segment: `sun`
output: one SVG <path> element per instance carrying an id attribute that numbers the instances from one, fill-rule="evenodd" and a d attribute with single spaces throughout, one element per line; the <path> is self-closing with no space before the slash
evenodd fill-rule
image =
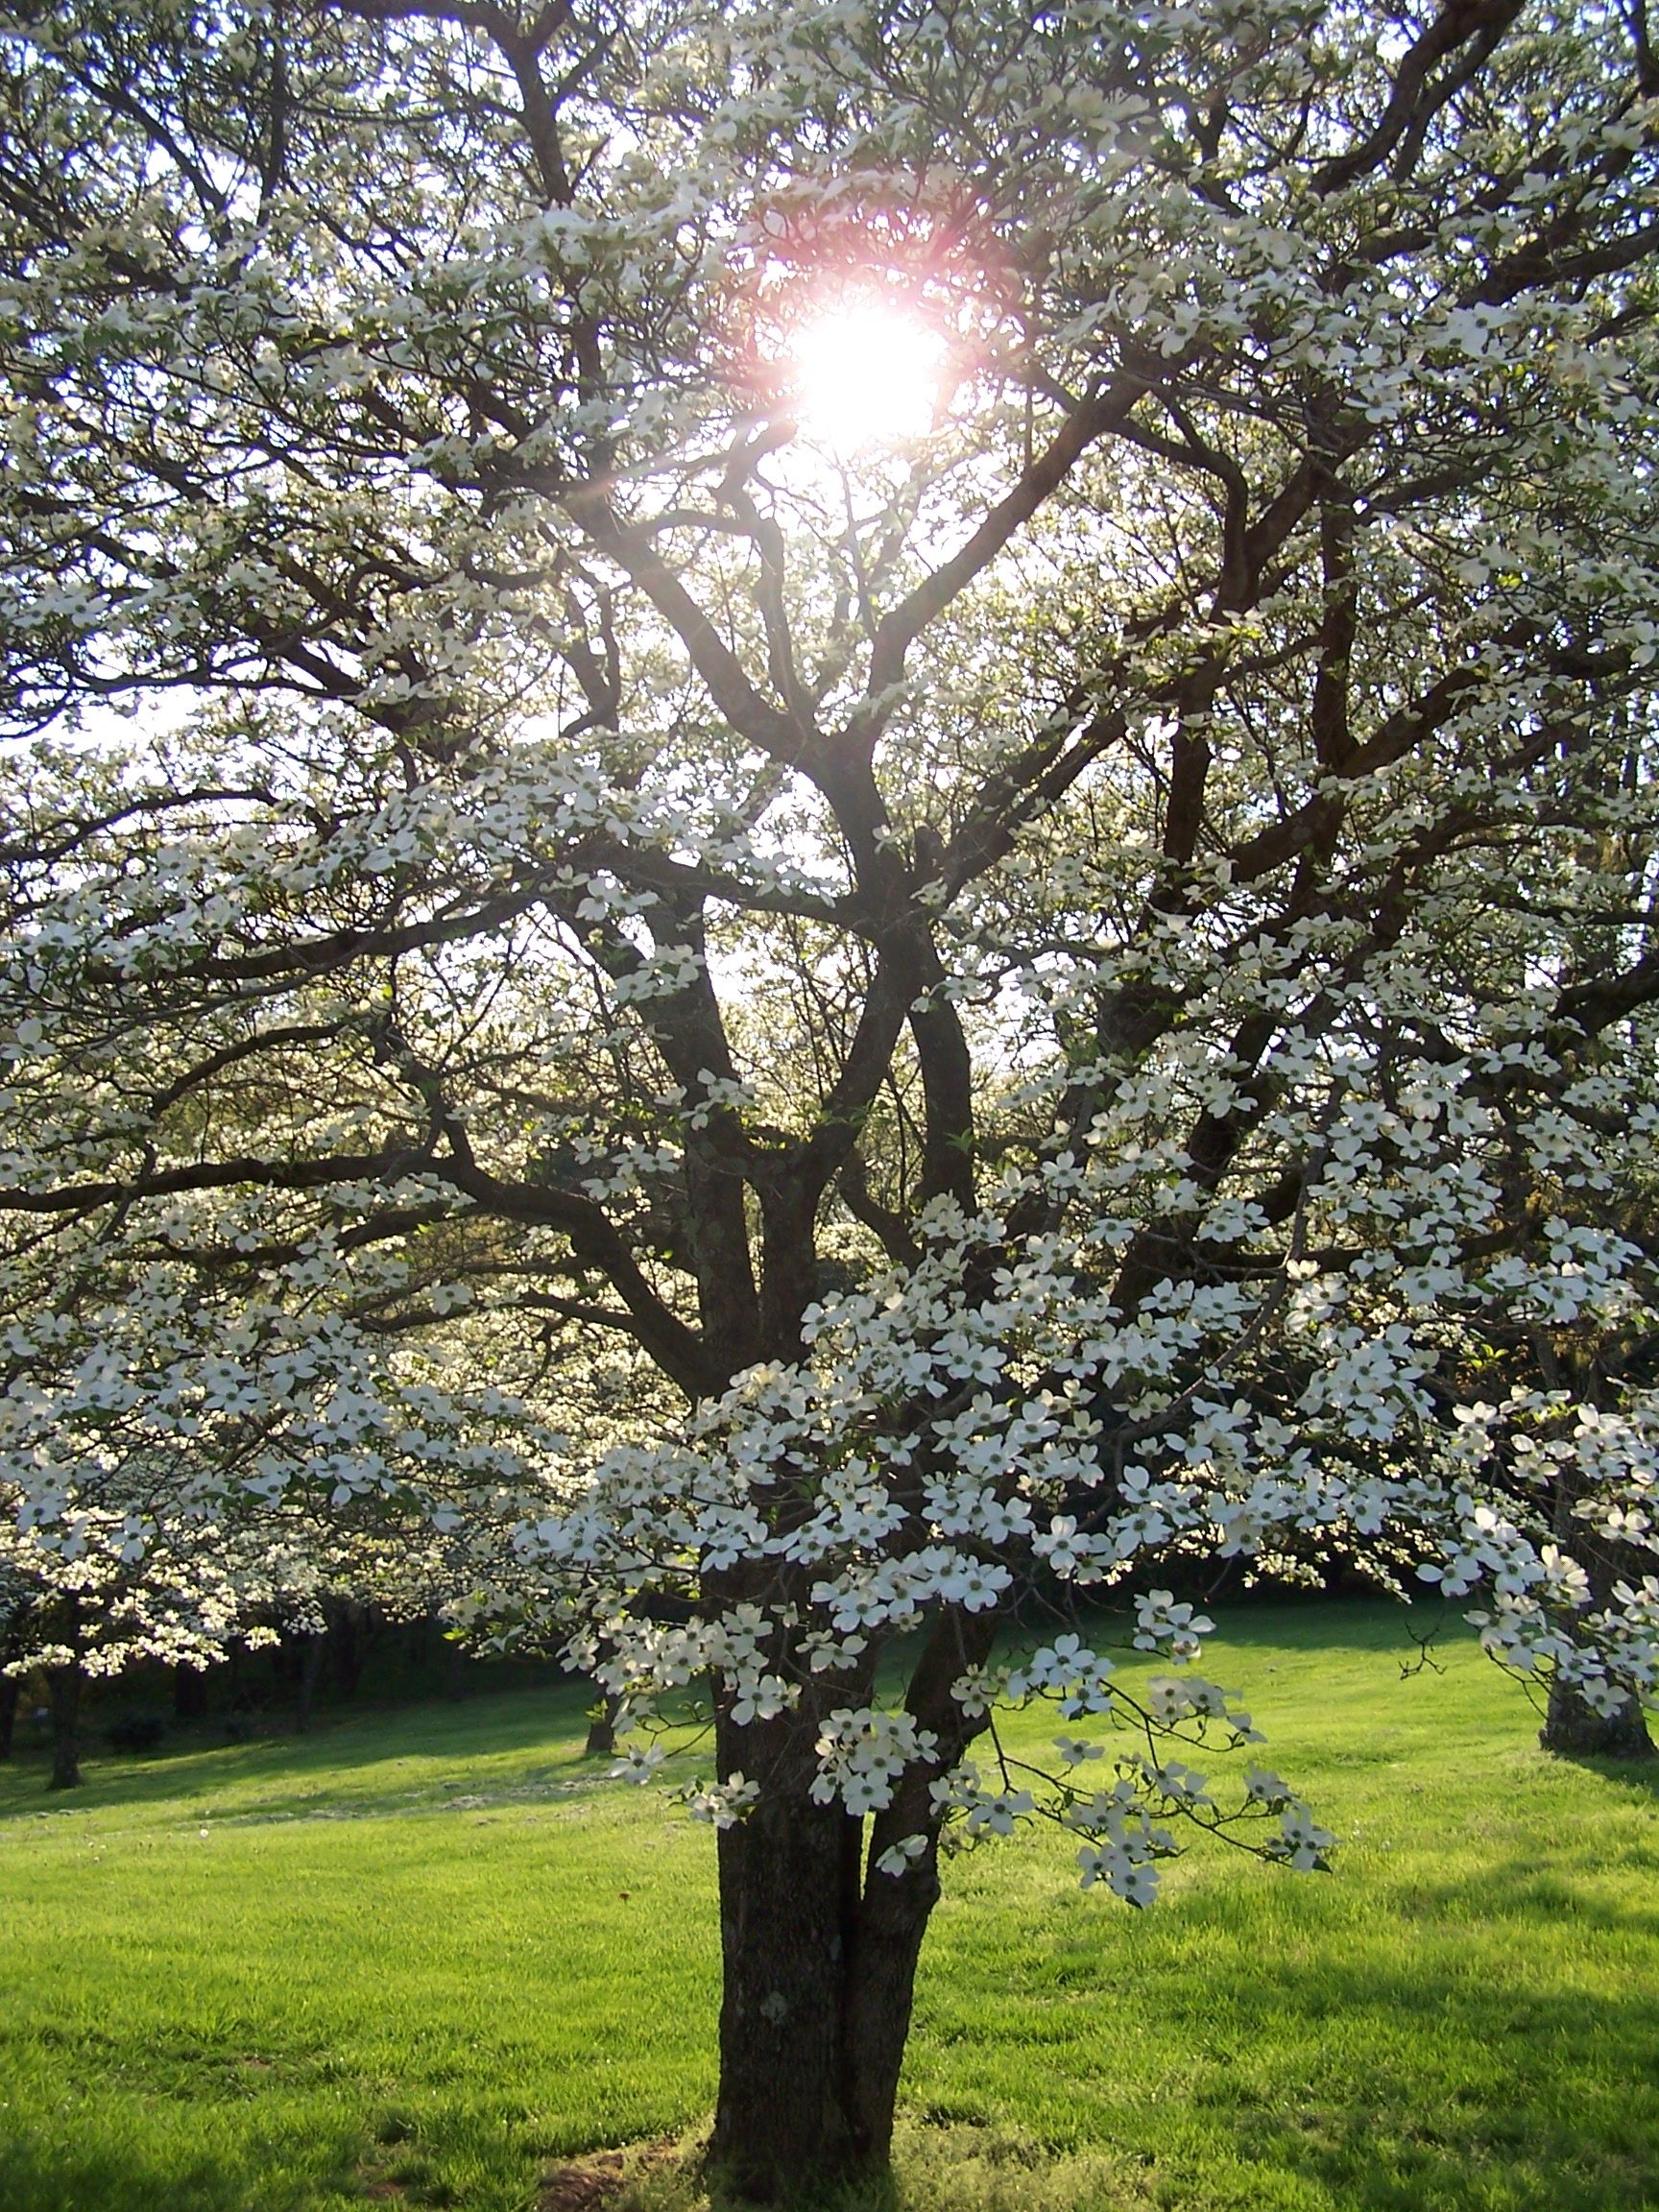
<path id="1" fill-rule="evenodd" d="M 933 426 L 944 385 L 948 350 L 942 335 L 916 315 L 879 299 L 854 299 L 820 307 L 794 330 L 787 347 L 791 400 L 803 435 L 839 462 L 888 449 L 924 436 Z"/>

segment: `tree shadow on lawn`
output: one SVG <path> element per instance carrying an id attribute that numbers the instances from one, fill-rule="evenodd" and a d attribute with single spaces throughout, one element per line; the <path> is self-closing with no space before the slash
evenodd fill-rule
<path id="1" fill-rule="evenodd" d="M 1094 2147 L 1082 2152 L 1051 2152 L 1028 2136 L 974 2124 L 937 2123 L 900 2112 L 891 2169 L 816 2187 L 804 2176 L 792 2212 L 1162 2212 L 1166 2200 L 1154 2194 L 1145 2165 Z M 554 2167 L 542 2176 L 535 2212 L 753 2212 L 752 2205 L 704 2167 L 705 2129 L 675 2138 L 589 2153 Z"/>
<path id="2" fill-rule="evenodd" d="M 1385 1908 L 1407 1943 L 1417 1932 L 1449 1932 L 1455 1936 L 1473 1928 L 1512 1927 L 1517 1956 L 1524 1956 L 1527 1932 L 1570 1923 L 1576 1931 L 1651 1946 L 1655 1965 L 1659 1967 L 1659 1896 L 1650 1908 L 1602 1894 L 1587 1886 L 1585 1878 L 1597 1872 L 1595 1865 L 1552 1866 L 1530 1857 L 1486 1863 L 1477 1878 L 1440 1882 L 1418 1878 L 1392 1893 Z M 1647 1849 L 1621 1848 L 1617 1857 L 1604 1862 L 1606 1870 L 1629 1879 L 1659 1876 L 1659 1839 Z M 1659 2030 L 1659 1988 L 1653 1999 L 1655 2025 Z"/>
<path id="3" fill-rule="evenodd" d="M 1400 1962 L 1322 1963 L 1313 1984 L 1266 1960 L 1255 1984 L 1238 1978 L 1230 2006 L 1223 1991 L 1207 2023 L 1231 2012 L 1236 2052 L 1216 2051 L 1190 2081 L 1191 2103 L 1229 2129 L 1240 2158 L 1316 2182 L 1352 2212 L 1420 2212 L 1420 2207 L 1479 2204 L 1641 2212 L 1659 2200 L 1659 2084 L 1652 2080 L 1651 2054 L 1659 2045 L 1659 1986 L 1543 1988 L 1415 1961 L 1410 1919 L 1400 1924 Z M 1566 1887 L 1517 1863 L 1479 1883 L 1424 1895 L 1428 1921 L 1484 1907 L 1486 1918 L 1524 1923 L 1566 1901 Z M 1659 1914 L 1572 1899 L 1578 1924 L 1607 1934 L 1659 1934 Z M 1277 2067 L 1251 2056 L 1253 2036 L 1283 2056 Z M 1195 2040 L 1206 2022 L 1188 2008 Z"/>
<path id="4" fill-rule="evenodd" d="M 1659 1805 L 1659 1759 L 1632 1761 L 1587 1753 L 1565 1752 L 1551 1748 L 1545 1756 L 1564 1767 L 1595 1775 L 1601 1781 L 1621 1786 L 1629 1798 Z"/>
<path id="5" fill-rule="evenodd" d="M 1465 1878 L 1402 1882 L 1358 1919 L 1312 1894 L 1280 1918 L 1240 1911 L 1233 1889 L 1172 1897 L 1165 1919 L 1114 1943 L 1059 1914 L 1046 1950 L 1039 1924 L 1022 1922 L 1024 1969 L 1005 1978 L 990 1951 L 952 1930 L 950 1973 L 924 1982 L 910 2091 L 942 2122 L 1029 2129 L 1056 2149 L 1094 2146 L 1146 2160 L 1160 2177 L 1159 2204 L 1198 2207 L 1340 2205 L 1342 2212 L 1649 2212 L 1659 2201 L 1659 1899 L 1642 1863 L 1653 1846 L 1641 1840 L 1606 1883 L 1555 1870 L 1515 1850 Z"/>
<path id="6" fill-rule="evenodd" d="M 0 2203 L 7 2212 L 249 2212 L 250 2206 L 274 2207 L 277 2200 L 260 2193 L 265 2178 L 252 2162 L 222 2163 L 202 2156 L 164 2164 L 146 2160 L 132 2146 L 99 2152 L 36 2139 L 0 2144 Z M 295 2208 L 317 2199 L 284 2191 L 280 2201 Z M 350 2178 L 343 2174 L 338 2184 L 343 2195 L 351 2192 Z"/>
<path id="7" fill-rule="evenodd" d="M 476 1762 L 520 1754 L 545 1778 L 551 1769 L 582 1785 L 604 1777 L 605 1762 L 579 1757 L 590 1692 L 588 1683 L 575 1679 L 469 1697 L 322 1716 L 306 1734 L 274 1733 L 232 1743 L 181 1741 L 177 1747 L 136 1757 L 102 1755 L 93 1725 L 82 1787 L 58 1795 L 45 1791 L 51 1752 L 43 1746 L 21 1745 L 0 1767 L 0 1821 L 60 1814 L 163 1805 L 173 1798 L 186 1800 L 192 1814 L 228 1791 L 250 1796 L 250 1803 L 215 1817 L 280 1818 L 325 1813 L 409 1811 L 422 1794 L 438 1810 L 440 1786 L 381 1795 L 349 1786 L 401 1761 L 441 1762 L 463 1774 Z M 1294 1664 L 1331 1650 L 1402 1661 L 1415 1648 L 1407 1623 L 1428 1616 L 1383 1600 L 1223 1607 L 1221 1639 L 1229 1664 L 1249 1666 L 1257 1656 L 1283 1655 Z M 1125 1643 L 1131 1630 L 1124 1616 L 1101 1613 L 1083 1623 L 1096 1637 Z M 530 1777 L 499 1774 L 475 1785 L 486 1797 L 509 1791 Z M 1059 1627 L 1046 1622 L 1016 1634 L 1015 1645 L 1035 1645 Z"/>
<path id="8" fill-rule="evenodd" d="M 1442 2212 L 1479 2206 L 1514 2212 L 1650 2212 L 1656 2172 L 1650 2140 L 1581 2139 L 1569 2117 L 1553 2128 L 1456 2086 L 1438 2104 L 1408 2099 L 1380 2108 L 1364 2081 L 1289 2081 L 1271 2099 L 1237 2082 L 1200 2077 L 1188 2094 L 1191 2117 L 1171 2139 L 1143 2140 L 1130 2121 L 1113 2138 L 1070 2145 L 1046 2144 L 1004 2116 L 954 2104 L 901 2113 L 892 2173 L 805 2196 L 811 2212 L 1305 2212 L 1315 2203 L 1353 2212 Z M 589 2153 L 545 2173 L 537 2212 L 742 2212 L 741 2203 L 703 2173 L 689 2139 L 660 2161 L 652 2150 Z"/>
<path id="9" fill-rule="evenodd" d="M 581 1783 L 604 1777 L 606 1763 L 581 1759 L 588 1697 L 586 1684 L 510 1691 L 455 1704 L 365 1712 L 321 1723 L 303 1735 L 271 1736 L 230 1744 L 196 1744 L 135 1758 L 88 1756 L 81 1788 L 54 1795 L 43 1788 L 51 1753 L 22 1748 L 0 1770 L 0 1822 L 52 1815 L 186 1803 L 192 1814 L 228 1792 L 247 1799 L 219 1817 L 289 1818 L 335 1806 L 341 1814 L 409 1810 L 417 1796 L 436 1810 L 441 1804 L 442 1778 L 373 1791 L 374 1770 L 402 1766 L 443 1766 L 466 1778 L 462 1786 L 491 1796 L 552 1775 Z M 508 1761 L 505 1770 L 472 1780 L 470 1770 L 483 1762 Z"/>

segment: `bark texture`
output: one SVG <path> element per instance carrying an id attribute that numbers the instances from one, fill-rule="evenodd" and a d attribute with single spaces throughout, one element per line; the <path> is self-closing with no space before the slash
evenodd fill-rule
<path id="1" fill-rule="evenodd" d="M 720 2026 L 721 2080 L 709 2162 L 734 2195 L 760 2205 L 787 2204 L 840 2179 L 884 2168 L 890 2155 L 897 2090 L 923 1937 L 939 1887 L 931 1857 L 899 1877 L 867 1871 L 863 1854 L 864 1822 L 835 1806 L 772 1801 L 720 1836 L 719 1859 L 724 1992 Z"/>
<path id="2" fill-rule="evenodd" d="M 884 2168 L 890 2156 L 898 2084 L 911 2019 L 915 1981 L 923 1940 L 940 1888 L 931 1843 L 925 1858 L 899 1877 L 872 1874 L 858 1914 L 849 1966 L 843 2020 L 847 2105 L 861 2164 Z"/>
<path id="3" fill-rule="evenodd" d="M 858 1828 L 840 1808 L 771 1794 L 745 1819 L 719 1835 L 718 1851 L 724 1989 L 720 2022 L 721 2079 L 709 2160 L 735 2194 L 757 2203 L 781 2203 L 857 2163 L 859 2148 L 847 2096 L 848 1890 L 856 1890 Z"/>
<path id="4" fill-rule="evenodd" d="M 1631 1699 L 1610 1717 L 1597 1712 L 1575 1692 L 1556 1681 L 1551 1687 L 1546 1719 L 1539 1740 L 1543 1749 L 1565 1756 L 1591 1756 L 1631 1761 L 1650 1760 L 1656 1751 L 1640 1709 Z"/>
<path id="5" fill-rule="evenodd" d="M 733 2193 L 754 2203 L 783 2205 L 848 2177 L 882 2173 L 890 2157 L 896 2101 L 923 1941 L 940 1890 L 937 1869 L 938 1811 L 931 1798 L 931 1781 L 956 1761 L 982 1724 L 966 1717 L 949 1694 L 956 1673 L 986 1656 L 995 1631 L 981 1615 L 969 1623 L 950 1615 L 935 1624 L 913 1671 L 906 1706 L 938 1743 L 933 1758 L 906 1769 L 892 1803 L 869 1821 L 810 1798 L 818 1726 L 809 1696 L 793 1715 L 743 1729 L 719 1727 L 721 1773 L 742 1772 L 762 1781 L 754 1810 L 718 1837 L 724 1993 L 720 2026 L 720 2086 L 709 2162 Z M 878 1861 L 902 1840 L 919 1837 L 924 1846 L 897 1876 L 879 1869 Z"/>

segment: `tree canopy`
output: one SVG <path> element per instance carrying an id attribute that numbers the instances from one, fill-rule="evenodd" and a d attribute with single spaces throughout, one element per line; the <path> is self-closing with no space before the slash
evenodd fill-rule
<path id="1" fill-rule="evenodd" d="M 2 1479 L 40 1557 L 96 1525 L 131 1550 L 221 1513 L 404 1512 L 474 1536 L 468 1618 L 548 1620 L 636 1712 L 696 1681 L 712 1698 L 727 1979 L 717 2152 L 761 2196 L 812 2166 L 882 2153 L 942 1830 L 993 1833 L 1043 1808 L 1077 1829 L 1084 1878 L 1143 1900 L 1181 1813 L 1305 1865 L 1331 1840 L 1278 1777 L 1252 1767 L 1224 1806 L 1167 1742 L 1249 1737 L 1248 1717 L 1188 1667 L 1207 1624 L 1174 1593 L 1201 1560 L 1296 1573 L 1337 1551 L 1479 1603 L 1493 1647 L 1608 1711 L 1653 1685 L 1651 1164 L 1655 1087 L 1655 65 L 1644 6 L 1407 6 L 714 0 L 161 0 L 12 8 L 0 34 L 0 636 L 6 655 Z M 1050 1635 L 1010 1680 L 994 1651 L 1017 1606 L 1135 1578 L 1140 1642 L 1178 1665 L 1139 1702 L 1078 1635 Z M 1009 1690 L 1087 1726 L 1043 1778 L 970 1753 Z M 901 435 L 815 399 L 803 333 L 843 330 L 830 382 L 931 380 Z M 1129 1725 L 1102 1790 L 1081 1782 L 1114 1716 Z M 1575 1535 L 1623 1545 L 1618 1576 L 1573 1555 Z"/>

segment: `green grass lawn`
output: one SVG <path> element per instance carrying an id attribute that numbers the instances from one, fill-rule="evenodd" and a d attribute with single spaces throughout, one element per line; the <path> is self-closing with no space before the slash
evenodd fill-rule
<path id="1" fill-rule="evenodd" d="M 1465 1643 L 1444 1650 L 1445 1672 L 1399 1676 L 1409 1640 L 1388 1607 L 1256 1609 L 1229 1620 L 1209 1669 L 1246 1695 L 1278 1766 L 1345 1839 L 1334 1876 L 1294 1876 L 1214 1850 L 1184 1860 L 1148 1915 L 1076 1888 L 1065 1839 L 1046 1834 L 973 1853 L 951 1865 L 924 1964 L 906 2086 L 902 2202 L 1215 2212 L 1601 2212 L 1659 2204 L 1659 1781 L 1543 1757 L 1530 1707 Z M 555 1688 L 342 1720 L 312 1736 L 140 1760 L 93 1759 L 83 1791 L 50 1798 L 36 1755 L 0 1768 L 0 2206 L 7 2212 L 327 2212 L 374 2200 L 520 2212 L 554 2158 L 693 2128 L 712 2104 L 716 1966 L 711 1840 L 655 1794 L 603 1782 L 580 1757 L 582 1694 Z"/>

